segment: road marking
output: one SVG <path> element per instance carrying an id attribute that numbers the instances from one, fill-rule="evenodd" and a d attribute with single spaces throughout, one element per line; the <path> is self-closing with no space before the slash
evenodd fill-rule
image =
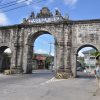
<path id="1" fill-rule="evenodd" d="M 39 85 L 42 85 L 49 84 L 49 83 L 61 81 L 65 80 L 67 79 L 57 79 L 54 77 L 52 78 L 51 79 L 44 82 Z"/>

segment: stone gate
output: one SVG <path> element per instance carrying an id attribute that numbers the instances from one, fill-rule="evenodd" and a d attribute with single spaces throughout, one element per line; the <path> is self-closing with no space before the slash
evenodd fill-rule
<path id="1" fill-rule="evenodd" d="M 13 70 L 17 70 L 18 73 L 32 73 L 32 57 L 33 51 L 34 45 L 33 47 L 34 42 L 37 38 L 39 36 L 43 34 L 52 34 L 55 40 L 55 48 L 54 65 L 56 68 L 56 72 L 62 74 L 62 77 L 65 78 L 72 77 L 70 76 L 76 77 L 76 64 L 77 54 L 78 52 L 81 48 L 89 46 L 94 48 L 98 50 L 100 50 L 100 42 L 99 44 L 100 38 L 100 19 L 84 20 L 76 20 L 78 21 L 69 20 L 68 18 L 64 18 L 58 10 L 56 10 L 54 16 L 47 7 L 43 7 L 37 15 L 36 16 L 34 12 L 32 12 L 28 19 L 24 18 L 22 23 L 20 24 L 8 26 L 1 26 L 0 29 L 0 67 L 1 69 L 2 53 L 5 49 L 9 47 L 10 48 L 12 52 L 11 59 L 11 64 L 10 69 Z"/>

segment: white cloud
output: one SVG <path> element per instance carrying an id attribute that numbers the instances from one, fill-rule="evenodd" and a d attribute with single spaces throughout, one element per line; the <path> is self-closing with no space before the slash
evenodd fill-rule
<path id="1" fill-rule="evenodd" d="M 9 24 L 8 18 L 7 17 L 4 13 L 0 13 L 0 25 L 5 25 Z"/>
<path id="2" fill-rule="evenodd" d="M 73 6 L 78 0 L 60 0 L 62 1 L 67 5 Z M 48 0 L 48 4 L 53 3 L 56 1 L 57 2 L 56 0 Z"/>
<path id="3" fill-rule="evenodd" d="M 23 0 L 17 0 L 18 3 L 25 3 L 25 4 L 29 5 L 32 1 L 33 0 L 25 0 L 27 1 Z M 24 1 L 25 1 L 26 2 L 24 2 Z"/>
<path id="4" fill-rule="evenodd" d="M 51 52 L 51 55 L 54 56 L 54 52 Z"/>
<path id="5" fill-rule="evenodd" d="M 84 57 L 84 55 L 80 50 L 78 54 L 79 56 L 80 57 Z"/>
<path id="6" fill-rule="evenodd" d="M 12 49 L 8 48 L 3 52 L 11 54 L 11 50 Z"/>
<path id="7" fill-rule="evenodd" d="M 41 49 L 35 50 L 35 53 L 46 54 L 48 54 L 48 51 L 42 50 L 43 49 Z"/>
<path id="8" fill-rule="evenodd" d="M 44 54 L 49 54 L 49 51 L 44 50 L 40 49 L 36 50 L 35 49 L 35 53 Z M 51 52 L 51 55 L 54 56 L 54 52 Z"/>
<path id="9" fill-rule="evenodd" d="M 64 0 L 64 3 L 67 5 L 71 5 L 71 6 L 75 4 L 78 0 Z"/>

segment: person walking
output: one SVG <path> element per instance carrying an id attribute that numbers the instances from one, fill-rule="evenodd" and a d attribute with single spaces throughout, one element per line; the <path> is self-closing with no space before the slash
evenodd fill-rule
<path id="1" fill-rule="evenodd" d="M 97 79 L 98 84 L 98 88 L 100 88 L 100 65 L 98 64 L 97 63 L 96 67 L 95 71 L 94 71 L 96 79 Z"/>

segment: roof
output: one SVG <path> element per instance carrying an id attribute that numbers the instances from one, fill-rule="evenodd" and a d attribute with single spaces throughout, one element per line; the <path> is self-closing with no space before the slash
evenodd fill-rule
<path id="1" fill-rule="evenodd" d="M 47 57 L 53 58 L 54 57 L 48 54 L 38 54 L 36 53 L 33 55 L 33 59 L 40 60 L 46 60 Z"/>
<path id="2" fill-rule="evenodd" d="M 47 57 L 40 55 L 38 55 L 34 58 L 37 60 L 46 60 Z"/>
<path id="3" fill-rule="evenodd" d="M 33 59 L 38 60 L 46 60 L 47 57 L 42 55 L 37 54 L 39 55 L 35 55 L 34 54 Z"/>

